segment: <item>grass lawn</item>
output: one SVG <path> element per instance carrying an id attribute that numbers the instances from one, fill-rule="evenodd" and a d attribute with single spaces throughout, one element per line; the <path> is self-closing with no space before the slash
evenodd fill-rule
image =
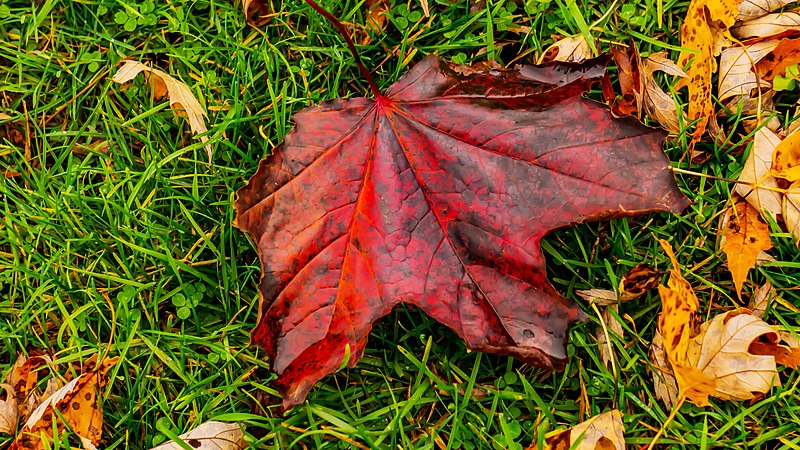
<path id="1" fill-rule="evenodd" d="M 281 417 L 264 352 L 248 346 L 249 332 L 257 320 L 259 264 L 253 243 L 232 225 L 234 194 L 293 126 L 292 114 L 321 100 L 364 95 L 369 90 L 336 30 L 300 0 L 274 1 L 275 12 L 266 26 L 248 26 L 240 4 L 223 1 L 0 0 L 0 110 L 13 118 L 0 121 L 0 280 L 0 377 L 5 375 L 19 352 L 51 354 L 61 370 L 98 352 L 120 357 L 104 395 L 103 448 L 147 449 L 210 419 L 244 422 L 255 446 L 266 448 L 524 448 L 558 427 L 565 428 L 614 407 L 623 412 L 629 449 L 647 445 L 670 413 L 654 396 L 647 355 L 661 305 L 655 291 L 619 308 L 625 337 L 612 339 L 620 367 L 617 375 L 601 364 L 595 334 L 598 317 L 584 304 L 593 321 L 575 325 L 570 332 L 569 362 L 564 373 L 550 373 L 505 357 L 469 352 L 455 334 L 412 308 L 400 307 L 375 325 L 365 354 L 355 369 L 342 370 L 318 383 L 305 403 Z M 326 0 L 319 3 L 356 28 L 362 59 L 384 89 L 430 52 L 465 64 L 493 58 L 502 64 L 531 61 L 559 34 L 573 34 L 589 27 L 598 49 L 633 38 L 643 53 L 675 49 L 688 1 L 533 0 L 518 2 L 491 0 L 471 11 L 469 1 L 428 0 L 433 14 L 424 18 L 419 0 L 396 1 L 384 34 L 367 30 L 363 2 Z M 666 270 L 669 263 L 656 238 L 673 241 L 686 277 L 701 298 L 701 309 L 717 312 L 740 305 L 717 243 L 718 222 L 729 201 L 733 184 L 713 178 L 679 175 L 678 184 L 694 203 L 682 215 L 660 214 L 574 226 L 552 234 L 543 242 L 553 286 L 578 302 L 575 289 L 611 289 L 625 272 L 642 261 Z M 662 448 L 800 448 L 800 408 L 797 372 L 783 371 L 784 386 L 752 402 L 715 402 L 706 408 L 684 405 L 659 442 Z M 210 166 L 203 146 L 164 101 L 156 100 L 141 77 L 126 90 L 109 79 L 125 57 L 147 62 L 188 84 L 208 112 L 209 137 L 215 151 Z M 773 223 L 774 261 L 751 272 L 752 283 L 773 282 L 786 302 L 768 311 L 766 321 L 788 328 L 798 325 L 800 298 L 800 262 L 792 238 Z M 690 169 L 713 177 L 737 178 L 751 137 L 735 131 L 725 144 L 700 143 L 709 160 Z M 665 149 L 674 166 L 688 169 L 685 135 Z M 59 444 L 78 446 L 80 441 L 66 433 Z M 727 128 L 736 128 L 742 116 L 722 120 Z M 780 107 L 786 112 L 797 96 L 788 94 Z M 0 449 L 14 438 L 0 435 Z"/>

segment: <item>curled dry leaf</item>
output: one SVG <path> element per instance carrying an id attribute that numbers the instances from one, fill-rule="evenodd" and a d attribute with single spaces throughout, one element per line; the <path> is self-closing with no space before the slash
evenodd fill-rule
<path id="1" fill-rule="evenodd" d="M 737 199 L 736 203 L 727 211 L 728 217 L 727 223 L 723 229 L 724 241 L 721 246 L 727 257 L 728 267 L 732 275 L 738 298 L 741 300 L 741 292 L 743 284 L 747 277 L 748 273 L 756 264 L 760 252 L 772 249 L 769 226 L 762 220 L 760 212 L 746 202 Z"/>
<path id="2" fill-rule="evenodd" d="M 592 58 L 592 51 L 590 46 L 582 34 L 566 37 L 556 42 L 546 49 L 539 60 L 539 64 L 556 61 L 563 62 L 574 62 L 578 63 L 588 59 Z"/>
<path id="3" fill-rule="evenodd" d="M 718 96 L 721 101 L 737 95 L 741 95 L 749 97 L 752 90 L 761 87 L 770 89 L 771 85 L 768 81 L 759 78 L 753 69 L 758 62 L 778 46 L 779 41 L 775 40 L 758 42 L 751 45 L 727 47 L 722 51 L 720 59 L 720 66 Z"/>
<path id="4" fill-rule="evenodd" d="M 52 361 L 49 356 L 45 355 L 27 358 L 20 354 L 7 377 L 6 382 L 12 387 L 19 410 L 19 415 L 23 420 L 27 418 L 32 411 L 39 405 L 41 397 L 36 391 L 36 387 L 38 383 L 40 375 L 45 368 L 52 365 Z"/>
<path id="5" fill-rule="evenodd" d="M 123 84 L 132 80 L 140 73 L 151 75 L 149 78 L 155 97 L 160 98 L 167 94 L 171 107 L 177 111 L 182 111 L 185 115 L 193 133 L 200 134 L 208 131 L 205 121 L 207 116 L 205 111 L 188 86 L 160 70 L 151 68 L 137 61 L 129 60 L 119 69 L 112 79 L 112 81 Z M 212 154 L 212 145 L 207 143 L 205 146 L 210 162 Z M 200 137 L 201 142 L 208 142 L 209 138 L 205 135 Z"/>
<path id="6" fill-rule="evenodd" d="M 47 448 L 45 441 L 52 441 L 54 426 L 61 430 L 68 426 L 82 441 L 88 449 L 98 445 L 101 437 L 103 418 L 101 407 L 98 401 L 98 394 L 108 381 L 107 371 L 117 362 L 118 358 L 105 359 L 98 366 L 96 354 L 85 363 L 85 371 L 46 399 L 30 416 L 9 448 L 9 450 L 38 450 Z"/>
<path id="7" fill-rule="evenodd" d="M 242 0 L 246 20 L 254 25 L 263 25 L 268 22 L 273 11 L 272 0 Z"/>
<path id="8" fill-rule="evenodd" d="M 654 75 L 655 71 L 661 71 L 671 75 L 687 79 L 688 75 L 673 62 L 668 59 L 665 52 L 653 53 L 643 60 L 641 69 L 642 85 L 642 107 L 645 114 L 656 121 L 669 132 L 675 134 L 680 133 L 676 103 L 673 97 L 662 90 L 655 80 Z"/>
<path id="9" fill-rule="evenodd" d="M 559 433 L 545 440 L 544 450 L 625 450 L 624 429 L 621 412 L 617 410 L 612 410 L 593 417 L 579 424 L 572 428 Z M 536 450 L 535 444 L 530 446 L 527 450 Z"/>
<path id="10" fill-rule="evenodd" d="M 11 385 L 3 382 L 0 387 L 5 393 L 5 399 L 0 399 L 0 434 L 15 434 L 17 425 L 18 415 L 18 408 L 15 394 Z M 0 393 L 0 397 L 3 397 L 2 393 Z"/>
<path id="11" fill-rule="evenodd" d="M 749 154 L 734 190 L 759 211 L 766 211 L 775 216 L 781 212 L 782 202 L 776 179 L 769 173 L 771 172 L 773 151 L 781 140 L 779 136 L 765 126 L 757 131 Z"/>
<path id="12" fill-rule="evenodd" d="M 619 303 L 618 295 L 613 290 L 590 289 L 588 290 L 576 290 L 575 293 L 589 303 L 594 303 L 599 306 L 606 306 Z"/>
<path id="13" fill-rule="evenodd" d="M 736 20 L 739 21 L 746 21 L 769 14 L 771 12 L 795 2 L 797 0 L 744 0 L 739 5 L 739 11 Z"/>
<path id="14" fill-rule="evenodd" d="M 796 240 L 796 244 L 800 247 L 800 181 L 799 181 L 792 184 L 784 195 L 782 207 L 782 217 L 789 232 L 792 233 Z"/>
<path id="15" fill-rule="evenodd" d="M 662 273 L 648 264 L 640 263 L 624 274 L 620 282 L 619 290 L 620 294 L 620 301 L 625 302 L 634 299 L 642 295 L 646 292 L 657 287 L 660 282 Z"/>
<path id="16" fill-rule="evenodd" d="M 203 450 L 240 450 L 248 447 L 244 437 L 241 425 L 234 423 L 228 423 L 216 421 L 208 421 L 189 432 L 179 435 L 180 440 L 194 449 Z M 170 441 L 150 449 L 153 450 L 182 450 L 184 447 L 179 443 L 174 441 Z"/>
<path id="17" fill-rule="evenodd" d="M 731 33 L 738 38 L 745 38 L 777 35 L 783 32 L 798 29 L 800 26 L 800 14 L 793 12 L 784 12 L 780 13 L 770 14 L 744 22 L 739 23 L 731 28 Z"/>
<path id="18" fill-rule="evenodd" d="M 691 62 L 687 70 L 689 77 L 688 85 L 689 95 L 688 116 L 689 120 L 697 121 L 690 144 L 690 150 L 699 141 L 705 131 L 708 119 L 715 112 L 711 98 L 711 77 L 716 68 L 717 45 L 715 45 L 716 35 L 724 36 L 728 34 L 727 30 L 734 22 L 738 12 L 738 0 L 692 0 L 685 20 L 681 28 L 681 47 L 690 50 L 681 53 L 679 58 L 678 65 L 684 67 Z"/>
<path id="19" fill-rule="evenodd" d="M 667 358 L 663 343 L 663 339 L 658 328 L 651 342 L 649 354 L 652 366 L 650 370 L 653 376 L 655 396 L 662 401 L 670 410 L 676 402 L 678 397 L 678 390 L 677 383 Z"/>

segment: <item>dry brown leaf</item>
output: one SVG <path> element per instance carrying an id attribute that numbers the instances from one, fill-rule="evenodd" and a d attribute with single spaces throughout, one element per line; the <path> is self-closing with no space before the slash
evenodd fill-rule
<path id="1" fill-rule="evenodd" d="M 36 393 L 36 388 L 40 375 L 45 367 L 52 366 L 52 360 L 46 355 L 27 358 L 20 354 L 7 377 L 6 382 L 11 385 L 16 397 L 16 401 L 19 409 L 19 417 L 26 419 L 31 412 L 38 406 L 40 396 Z"/>
<path id="2" fill-rule="evenodd" d="M 778 297 L 777 292 L 771 282 L 767 281 L 766 283 L 755 290 L 748 305 L 748 309 L 752 310 L 752 315 L 760 319 L 763 319 L 771 301 Z"/>
<path id="3" fill-rule="evenodd" d="M 625 450 L 624 429 L 621 412 L 617 410 L 612 410 L 593 417 L 571 428 L 546 439 L 543 450 Z M 535 443 L 526 450 L 536 450 Z"/>
<path id="4" fill-rule="evenodd" d="M 728 266 L 733 278 L 737 296 L 741 301 L 741 290 L 749 272 L 756 264 L 759 252 L 769 250 L 772 246 L 768 226 L 763 220 L 758 210 L 743 201 L 738 201 L 728 210 L 729 220 L 722 231 L 726 241 L 721 246 L 727 257 Z"/>
<path id="5" fill-rule="evenodd" d="M 242 0 L 246 20 L 254 25 L 263 25 L 269 22 L 273 9 L 271 2 L 271 0 Z"/>
<path id="6" fill-rule="evenodd" d="M 594 303 L 599 306 L 606 306 L 619 303 L 618 295 L 613 290 L 590 289 L 588 290 L 576 290 L 575 293 L 589 303 Z"/>
<path id="7" fill-rule="evenodd" d="M 651 370 L 654 382 L 654 390 L 656 397 L 662 400 L 670 410 L 677 401 L 678 395 L 677 382 L 675 378 L 665 352 L 663 345 L 663 339 L 658 329 L 657 329 L 651 343 L 649 355 L 652 366 Z"/>
<path id="8" fill-rule="evenodd" d="M 687 78 L 687 74 L 666 56 L 666 52 L 653 53 L 642 61 L 642 68 L 640 72 L 642 86 L 641 90 L 642 94 L 641 104 L 645 114 L 656 121 L 669 132 L 675 134 L 679 133 L 681 128 L 678 122 L 677 108 L 674 100 L 671 95 L 663 91 L 656 82 L 653 75 L 657 71 L 661 71 L 670 75 Z"/>
<path id="9" fill-rule="evenodd" d="M 738 38 L 745 38 L 771 36 L 800 27 L 800 14 L 793 12 L 784 12 L 778 13 L 770 14 L 744 22 L 738 24 L 731 28 L 731 33 Z"/>
<path id="10" fill-rule="evenodd" d="M 621 338 L 624 338 L 624 330 L 621 323 L 617 319 L 615 315 L 611 313 L 612 308 L 616 313 L 618 317 L 619 307 L 617 303 L 604 308 L 601 314 L 601 319 L 605 324 L 610 336 L 616 335 Z M 617 360 L 612 354 L 613 350 L 612 344 L 606 340 L 606 335 L 602 326 L 597 326 L 595 334 L 597 341 L 600 358 L 604 365 L 608 367 L 612 366 L 612 359 Z"/>
<path id="11" fill-rule="evenodd" d="M 753 70 L 755 64 L 777 47 L 780 41 L 773 40 L 759 42 L 745 47 L 739 46 L 728 47 L 722 51 L 720 59 L 718 96 L 721 101 L 734 96 L 741 95 L 749 97 L 752 90 L 759 87 L 770 88 L 772 84 L 767 81 L 759 78 Z"/>
<path id="12" fill-rule="evenodd" d="M 660 239 L 660 243 L 670 258 L 672 265 L 667 286 L 659 285 L 659 292 L 662 303 L 662 312 L 659 317 L 658 327 L 663 340 L 663 346 L 679 388 L 679 396 L 685 397 L 700 407 L 708 404 L 708 396 L 714 392 L 715 386 L 715 381 L 704 374 L 693 365 L 689 355 L 698 321 L 697 312 L 699 308 L 699 302 L 690 284 L 682 277 L 678 263 L 670 244 Z"/>
<path id="13" fill-rule="evenodd" d="M 653 267 L 647 264 L 640 263 L 624 274 L 620 282 L 619 288 L 620 296 L 620 301 L 625 302 L 636 298 L 642 295 L 646 292 L 657 287 L 660 282 L 661 277 L 661 273 Z"/>
<path id="14" fill-rule="evenodd" d="M 52 441 L 54 424 L 59 429 L 64 429 L 66 425 L 78 436 L 87 448 L 92 448 L 98 444 L 101 436 L 103 419 L 101 407 L 98 401 L 98 393 L 108 381 L 107 371 L 115 364 L 118 358 L 105 359 L 98 366 L 96 354 L 86 362 L 83 373 L 47 398 L 31 415 L 8 450 L 38 450 L 47 448 L 49 444 L 45 443 Z M 62 416 L 66 424 L 62 420 Z"/>
<path id="15" fill-rule="evenodd" d="M 735 312 L 729 312 L 715 317 L 701 326 L 701 331 L 693 340 L 692 351 L 690 355 L 693 365 L 715 381 L 715 391 L 710 395 L 725 400 L 748 400 L 755 397 L 754 393 L 767 393 L 772 386 L 780 386 L 775 356 L 751 353 L 751 345 L 765 339 L 777 348 L 778 334 L 771 326 L 750 314 Z"/>
<path id="16" fill-rule="evenodd" d="M 687 73 L 689 77 L 688 87 L 689 95 L 688 119 L 697 121 L 689 147 L 690 151 L 700 139 L 705 131 L 708 119 L 715 112 L 711 98 L 711 78 L 716 69 L 715 57 L 718 53 L 716 48 L 723 44 L 714 35 L 719 35 L 725 38 L 728 32 L 727 28 L 733 25 L 738 12 L 738 0 L 692 0 L 685 20 L 681 28 L 681 47 L 692 51 L 681 52 L 678 65 L 684 68 L 691 61 Z"/>
<path id="17" fill-rule="evenodd" d="M 745 21 L 760 17 L 787 5 L 795 2 L 797 0 L 744 0 L 739 5 L 739 12 L 736 19 L 738 21 Z"/>
<path id="18" fill-rule="evenodd" d="M 766 211 L 775 216 L 781 212 L 781 205 L 782 201 L 776 179 L 770 175 L 773 151 L 781 140 L 779 136 L 769 129 L 762 127 L 756 132 L 754 141 L 747 160 L 734 189 L 740 195 L 759 211 Z"/>
<path id="19" fill-rule="evenodd" d="M 233 423 L 227 423 L 216 421 L 210 421 L 202 424 L 190 431 L 179 436 L 181 440 L 192 448 L 200 450 L 237 450 L 247 448 L 248 446 L 244 439 L 244 435 L 241 425 Z M 150 450 L 181 450 L 185 447 L 174 441 L 169 441 Z"/>
<path id="20" fill-rule="evenodd" d="M 795 238 L 795 242 L 798 247 L 800 247 L 800 181 L 799 181 L 792 184 L 784 195 L 783 197 L 782 212 L 782 216 L 787 229 Z"/>
<path id="21" fill-rule="evenodd" d="M 569 62 L 581 62 L 592 57 L 592 52 L 591 48 L 582 34 L 566 37 L 556 42 L 546 49 L 539 60 L 540 64 L 546 62 L 556 61 Z"/>
<path id="22" fill-rule="evenodd" d="M 367 0 L 365 3 L 368 13 L 366 22 L 367 28 L 372 30 L 377 35 L 381 35 L 385 30 L 388 23 L 388 13 L 391 8 L 391 4 L 389 0 Z M 369 33 L 363 32 L 363 36 L 360 40 L 361 45 L 367 45 L 372 41 Z"/>
<path id="23" fill-rule="evenodd" d="M 800 132 L 793 132 L 776 145 L 772 157 L 772 161 L 771 174 L 777 178 L 782 178 L 792 182 L 800 180 Z"/>
<path id="24" fill-rule="evenodd" d="M 15 434 L 18 417 L 18 408 L 15 394 L 11 385 L 3 382 L 0 387 L 5 393 L 5 399 L 0 401 L 0 434 Z"/>
<path id="25" fill-rule="evenodd" d="M 119 69 L 112 79 L 112 81 L 123 84 L 133 80 L 139 73 L 152 74 L 150 81 L 156 98 L 167 95 L 173 109 L 184 112 L 193 133 L 198 134 L 204 133 L 208 130 L 205 123 L 207 116 L 205 111 L 193 94 L 188 86 L 160 70 L 151 68 L 137 61 L 129 60 Z M 208 136 L 202 135 L 199 140 L 208 143 L 204 146 L 211 161 L 212 149 Z"/>

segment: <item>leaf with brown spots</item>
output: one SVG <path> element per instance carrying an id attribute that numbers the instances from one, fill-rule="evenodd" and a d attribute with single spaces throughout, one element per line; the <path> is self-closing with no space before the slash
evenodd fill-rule
<path id="1" fill-rule="evenodd" d="M 352 367 L 362 355 L 372 324 L 402 302 L 415 305 L 459 334 L 471 349 L 510 355 L 541 367 L 562 368 L 566 360 L 565 341 L 568 325 L 583 315 L 577 306 L 563 298 L 549 283 L 539 241 L 551 230 L 579 222 L 656 210 L 681 211 L 688 203 L 677 188 L 662 149 L 665 134 L 632 120 L 615 120 L 603 106 L 579 97 L 592 82 L 605 76 L 604 61 L 592 60 L 582 64 L 554 64 L 461 75 L 440 59 L 430 55 L 378 98 L 337 99 L 303 110 L 295 117 L 296 127 L 239 192 L 236 202 L 238 226 L 256 241 L 263 269 L 259 323 L 252 333 L 252 343 L 265 347 L 287 408 L 302 402 L 314 383 L 340 367 L 348 348 Z"/>
<path id="2" fill-rule="evenodd" d="M 579 34 L 578 35 L 570 36 L 563 38 L 553 44 L 544 51 L 539 60 L 539 64 L 550 62 L 575 62 L 579 63 L 592 58 L 592 50 L 589 44 L 583 35 Z"/>
<path id="3" fill-rule="evenodd" d="M 52 363 L 50 357 L 45 355 L 41 356 L 33 356 L 27 358 L 20 354 L 8 375 L 5 382 L 10 385 L 15 395 L 20 416 L 24 421 L 38 404 L 39 396 L 36 391 L 36 387 L 40 376 Z"/>
<path id="4" fill-rule="evenodd" d="M 61 431 L 67 426 L 79 437 L 86 447 L 90 448 L 99 444 L 103 421 L 102 411 L 98 398 L 101 390 L 108 382 L 107 372 L 116 362 L 118 358 L 105 359 L 98 365 L 96 364 L 97 354 L 86 362 L 84 372 L 47 398 L 30 416 L 9 448 L 9 450 L 38 450 L 48 448 L 53 439 L 54 424 Z"/>
<path id="5" fill-rule="evenodd" d="M 723 232 L 725 240 L 721 247 L 727 257 L 728 267 L 732 275 L 737 295 L 741 301 L 741 290 L 748 273 L 755 265 L 760 252 L 768 250 L 772 247 L 768 225 L 762 219 L 760 213 L 746 202 L 735 198 L 735 203 L 728 211 L 729 218 Z"/>
<path id="6" fill-rule="evenodd" d="M 544 450 L 625 450 L 624 432 L 625 428 L 623 424 L 621 411 L 612 410 L 595 416 L 570 429 L 559 433 L 545 440 Z M 526 450 L 537 450 L 535 442 Z"/>
<path id="7" fill-rule="evenodd" d="M 179 435 L 178 437 L 182 443 L 194 449 L 201 450 L 238 450 L 250 447 L 245 440 L 241 425 L 233 423 L 228 423 L 216 421 L 210 421 L 202 424 L 189 432 Z M 182 450 L 185 448 L 178 442 L 170 441 L 150 449 L 153 450 Z"/>
<path id="8" fill-rule="evenodd" d="M 734 22 L 738 12 L 738 0 L 692 0 L 685 20 L 681 28 L 681 47 L 689 50 L 680 54 L 678 65 L 684 67 L 691 62 L 686 72 L 689 77 L 688 85 L 689 95 L 688 118 L 697 121 L 690 144 L 690 149 L 700 140 L 705 131 L 708 120 L 714 113 L 714 108 L 711 97 L 711 78 L 716 69 L 715 34 L 728 35 L 728 29 Z"/>
<path id="9" fill-rule="evenodd" d="M 631 269 L 623 275 L 619 285 L 620 301 L 625 302 L 634 299 L 642 295 L 646 292 L 657 287 L 659 285 L 662 273 L 651 266 L 647 264 L 641 263 Z"/>
<path id="10" fill-rule="evenodd" d="M 800 181 L 800 132 L 795 131 L 782 140 L 775 148 L 773 153 L 772 160 L 771 175 L 777 178 L 781 178 L 791 182 Z"/>

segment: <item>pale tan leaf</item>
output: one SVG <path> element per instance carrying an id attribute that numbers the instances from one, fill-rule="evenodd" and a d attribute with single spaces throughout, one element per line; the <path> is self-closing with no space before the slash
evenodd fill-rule
<path id="1" fill-rule="evenodd" d="M 112 81 L 122 84 L 129 82 L 140 73 L 152 74 L 153 78 L 151 81 L 155 97 L 161 97 L 164 93 L 168 96 L 171 106 L 176 110 L 184 112 L 193 133 L 200 134 L 208 131 L 205 122 L 207 116 L 205 111 L 188 86 L 160 70 L 151 68 L 137 61 L 129 60 L 119 69 L 112 79 Z M 201 142 L 207 142 L 205 146 L 210 162 L 212 153 L 211 144 L 207 143 L 209 138 L 205 135 L 200 137 Z"/>
<path id="2" fill-rule="evenodd" d="M 554 61 L 569 62 L 581 62 L 592 57 L 592 51 L 590 46 L 582 34 L 566 37 L 556 42 L 546 49 L 539 61 L 539 63 Z"/>
<path id="3" fill-rule="evenodd" d="M 11 385 L 4 383 L 0 385 L 0 386 L 5 392 L 5 400 L 0 400 L 0 434 L 15 434 L 16 430 L 18 415 L 18 408 L 15 394 Z"/>
<path id="4" fill-rule="evenodd" d="M 783 219 L 788 230 L 795 238 L 795 242 L 800 248 L 800 180 L 791 185 L 783 197 L 782 214 Z"/>
<path id="5" fill-rule="evenodd" d="M 669 410 L 676 403 L 678 396 L 678 390 L 677 383 L 667 358 L 663 344 L 663 339 L 659 330 L 657 329 L 651 343 L 649 355 L 652 366 L 651 372 L 653 376 L 655 396 L 664 402 Z"/>
<path id="6" fill-rule="evenodd" d="M 617 319 L 615 315 L 611 313 L 612 308 L 616 312 L 618 317 L 619 308 L 618 304 L 613 304 L 604 308 L 601 314 L 601 320 L 605 323 L 607 331 L 612 338 L 616 335 L 620 338 L 624 338 L 624 330 L 621 323 Z M 598 349 L 601 360 L 606 367 L 611 367 L 612 358 L 617 359 L 612 355 L 613 347 L 611 343 L 606 340 L 606 335 L 602 326 L 597 326 L 595 333 L 598 345 Z"/>
<path id="7" fill-rule="evenodd" d="M 737 16 L 737 21 L 745 21 L 766 15 L 773 11 L 795 2 L 797 0 L 744 0 L 739 5 L 739 12 Z"/>
<path id="8" fill-rule="evenodd" d="M 675 76 L 683 78 L 687 78 L 688 76 L 677 64 L 668 58 L 667 52 L 656 52 L 658 53 L 653 53 L 643 60 L 643 70 L 651 74 L 657 71 L 661 71 L 669 75 Z"/>
<path id="9" fill-rule="evenodd" d="M 13 119 L 13 117 L 5 113 L 0 112 L 0 120 L 8 120 Z"/>
<path id="10" fill-rule="evenodd" d="M 775 216 L 781 213 L 782 203 L 776 179 L 769 174 L 772 164 L 772 156 L 774 149 L 781 140 L 779 136 L 772 131 L 764 127 L 756 132 L 754 141 L 747 160 L 735 187 L 735 191 L 744 198 L 759 211 L 766 211 Z"/>
<path id="11" fill-rule="evenodd" d="M 625 450 L 624 429 L 621 412 L 617 410 L 612 410 L 593 417 L 568 430 L 546 439 L 544 450 L 557 450 L 566 449 L 579 450 Z M 528 450 L 536 449 L 534 443 Z"/>
<path id="12" fill-rule="evenodd" d="M 642 98 L 641 103 L 643 111 L 647 116 L 656 121 L 669 132 L 675 134 L 680 133 L 676 103 L 672 96 L 663 91 L 654 79 L 653 72 L 660 71 L 683 78 L 688 76 L 684 71 L 668 58 L 665 52 L 653 53 L 642 61 L 642 69 L 640 73 Z"/>
<path id="13" fill-rule="evenodd" d="M 750 353 L 749 349 L 754 342 L 765 339 L 774 343 L 778 341 L 777 331 L 767 324 L 753 315 L 734 312 L 717 315 L 710 321 L 703 324 L 699 333 L 694 339 L 689 353 L 690 359 L 694 366 L 716 381 L 716 389 L 712 395 L 723 400 L 748 400 L 754 398 L 754 393 L 766 393 L 774 386 L 780 386 L 775 357 L 767 355 L 757 355 Z"/>
<path id="14" fill-rule="evenodd" d="M 767 81 L 758 79 L 756 73 L 752 70 L 755 64 L 772 51 L 778 44 L 779 40 L 770 40 L 756 43 L 746 47 L 738 46 L 728 47 L 722 51 L 720 59 L 718 96 L 720 101 L 738 95 L 749 96 L 752 90 L 759 87 L 770 88 L 772 84 Z"/>
<path id="15" fill-rule="evenodd" d="M 425 17 L 430 17 L 430 10 L 428 0 L 420 0 L 422 9 Z"/>
<path id="16" fill-rule="evenodd" d="M 800 14 L 793 12 L 782 12 L 767 15 L 734 25 L 731 29 L 732 34 L 738 38 L 761 37 L 776 35 L 785 31 L 796 29 L 800 28 Z"/>
<path id="17" fill-rule="evenodd" d="M 233 423 L 227 423 L 216 421 L 210 421 L 202 424 L 190 431 L 179 436 L 180 439 L 194 449 L 203 450 L 221 450 L 242 449 L 248 447 L 244 439 L 244 435 L 241 425 Z M 180 444 L 174 441 L 169 441 L 150 450 L 181 450 L 184 448 Z"/>
<path id="18" fill-rule="evenodd" d="M 612 290 L 590 289 L 588 290 L 576 290 L 575 293 L 589 303 L 594 303 L 599 306 L 606 306 L 618 303 L 619 301 L 616 293 Z"/>
<path id="19" fill-rule="evenodd" d="M 771 301 L 778 297 L 777 292 L 771 282 L 767 280 L 767 282 L 755 290 L 748 305 L 748 309 L 752 310 L 752 315 L 760 319 L 764 317 Z"/>

